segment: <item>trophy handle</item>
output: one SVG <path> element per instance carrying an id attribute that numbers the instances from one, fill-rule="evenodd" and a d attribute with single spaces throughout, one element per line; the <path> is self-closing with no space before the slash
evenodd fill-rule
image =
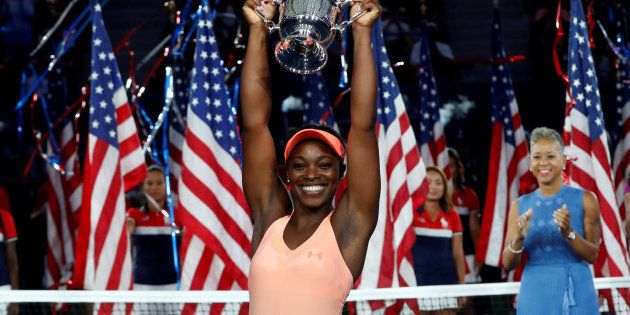
<path id="1" fill-rule="evenodd" d="M 341 24 L 333 25 L 332 30 L 336 30 L 342 33 L 344 32 L 346 28 L 352 24 L 355 20 L 362 16 L 366 12 L 363 10 L 361 10 L 347 20 L 340 23 Z M 341 9 L 346 5 L 352 4 L 353 2 L 357 2 L 357 0 L 337 0 L 336 5 Z"/>
<path id="2" fill-rule="evenodd" d="M 255 12 L 263 19 L 263 23 L 268 27 L 270 33 L 273 33 L 274 31 L 279 30 L 279 25 L 266 17 L 264 13 L 261 9 L 257 8 L 256 7 Z M 284 0 L 273 0 L 274 4 L 275 5 L 281 4 L 280 3 Z"/>

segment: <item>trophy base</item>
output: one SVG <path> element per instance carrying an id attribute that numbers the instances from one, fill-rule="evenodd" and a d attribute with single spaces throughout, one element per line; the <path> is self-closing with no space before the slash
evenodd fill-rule
<path id="1" fill-rule="evenodd" d="M 293 38 L 284 38 L 275 46 L 275 57 L 279 64 L 286 69 L 294 73 L 301 74 L 311 74 L 321 70 L 327 62 L 328 57 L 326 49 L 317 41 L 309 38 L 309 39 L 304 40 Z"/>

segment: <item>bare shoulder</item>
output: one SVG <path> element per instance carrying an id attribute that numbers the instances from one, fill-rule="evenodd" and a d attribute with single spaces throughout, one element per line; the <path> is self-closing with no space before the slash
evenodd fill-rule
<path id="1" fill-rule="evenodd" d="M 591 191 L 585 190 L 583 194 L 583 201 L 586 207 L 587 202 L 589 204 L 596 204 L 598 203 L 598 199 L 596 195 L 596 194 Z"/>
<path id="2" fill-rule="evenodd" d="M 583 196 L 583 204 L 584 210 L 586 215 L 599 215 L 599 207 L 597 195 L 590 191 L 584 191 Z"/>

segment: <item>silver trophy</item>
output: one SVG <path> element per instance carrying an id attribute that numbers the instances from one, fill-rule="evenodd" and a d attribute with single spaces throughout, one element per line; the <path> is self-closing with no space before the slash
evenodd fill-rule
<path id="1" fill-rule="evenodd" d="M 300 74 L 310 74 L 321 70 L 327 62 L 328 58 L 326 49 L 333 41 L 336 32 L 342 33 L 351 23 L 361 16 L 364 12 L 359 12 L 343 22 L 343 11 L 346 5 L 358 0 L 273 0 L 279 9 L 279 22 L 276 23 L 268 19 L 260 9 L 256 10 L 269 28 L 270 32 L 279 31 L 280 39 L 275 48 L 274 52 L 276 59 L 280 65 L 292 72 Z"/>

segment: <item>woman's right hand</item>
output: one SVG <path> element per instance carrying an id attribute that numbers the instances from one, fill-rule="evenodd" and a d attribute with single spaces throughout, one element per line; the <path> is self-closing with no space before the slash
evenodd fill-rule
<path id="1" fill-rule="evenodd" d="M 530 226 L 531 218 L 534 209 L 530 208 L 524 213 L 518 217 L 516 227 L 515 226 L 516 230 L 517 239 L 514 240 L 516 241 L 520 241 L 524 240 L 527 235 Z"/>
<path id="2" fill-rule="evenodd" d="M 360 12 L 361 9 L 364 13 L 358 18 L 353 22 L 354 27 L 363 27 L 371 29 L 373 25 L 378 19 L 381 14 L 382 9 L 377 0 L 355 0 L 351 8 L 350 16 L 354 16 Z"/>
<path id="3" fill-rule="evenodd" d="M 267 19 L 272 20 L 275 14 L 276 6 L 273 0 L 246 0 L 243 6 L 243 13 L 247 22 L 251 26 L 264 22 L 261 16 L 256 11 L 262 11 Z"/>

